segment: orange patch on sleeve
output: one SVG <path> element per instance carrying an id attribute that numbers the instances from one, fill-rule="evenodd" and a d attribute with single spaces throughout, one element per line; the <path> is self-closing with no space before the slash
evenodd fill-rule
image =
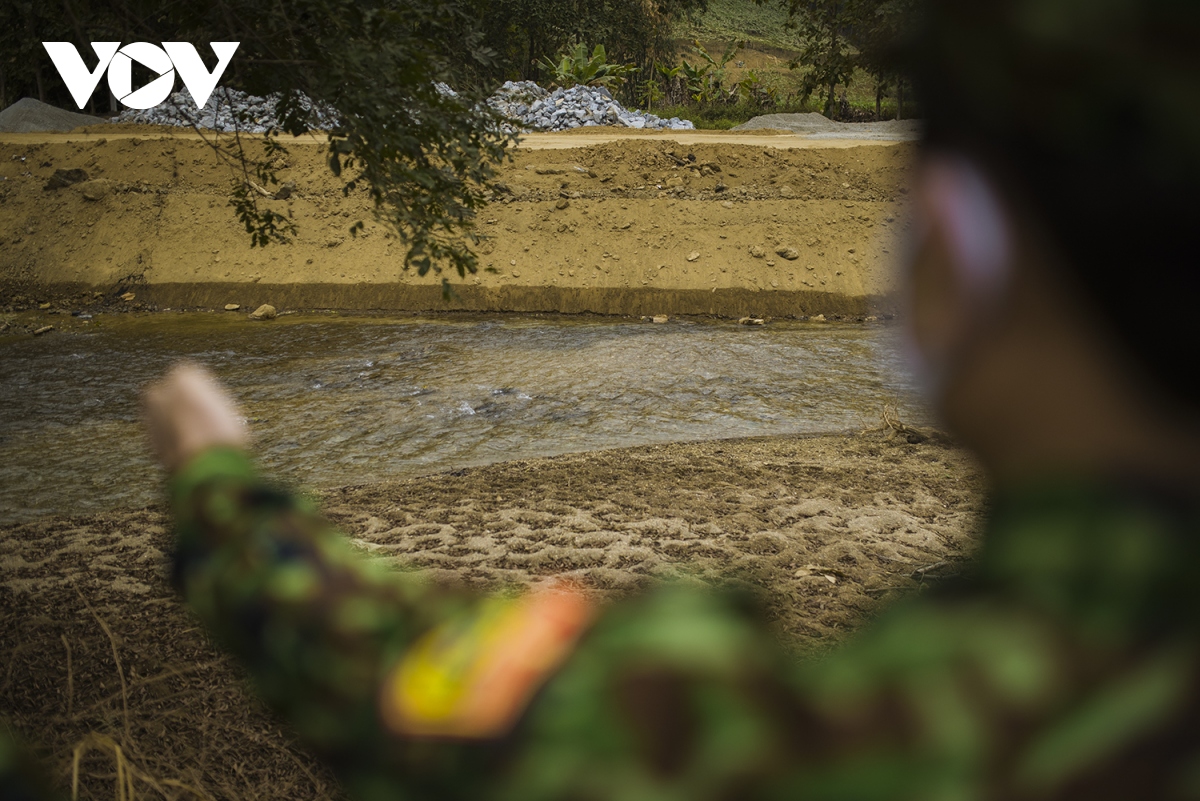
<path id="1" fill-rule="evenodd" d="M 516 722 L 537 690 L 573 651 L 574 645 L 595 615 L 593 607 L 579 590 L 561 585 L 514 599 L 486 598 L 470 615 L 443 623 L 419 638 L 383 681 L 381 696 L 381 715 L 388 728 L 398 735 L 473 738 L 497 737 L 509 730 Z"/>

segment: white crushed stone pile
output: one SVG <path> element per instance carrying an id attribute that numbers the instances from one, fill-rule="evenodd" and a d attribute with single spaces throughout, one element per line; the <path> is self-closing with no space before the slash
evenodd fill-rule
<path id="1" fill-rule="evenodd" d="M 605 88 L 580 86 L 551 92 L 530 81 L 510 82 L 501 86 L 486 102 L 510 120 L 510 127 L 520 130 L 559 131 L 582 127 L 607 125 L 641 129 L 687 130 L 695 128 L 691 121 L 675 118 L 663 119 L 647 112 L 625 109 Z M 259 134 L 279 124 L 274 110 L 278 96 L 259 97 L 222 87 L 214 92 L 203 109 L 198 110 L 187 91 L 174 93 L 162 104 L 146 110 L 127 110 L 112 118 L 112 122 L 188 126 L 193 125 L 225 132 L 239 130 Z M 313 116 L 313 129 L 331 128 L 336 115 L 332 109 L 322 109 L 305 98 L 301 101 Z M 440 83 L 438 90 L 453 97 L 454 91 Z"/>
<path id="2" fill-rule="evenodd" d="M 265 97 L 256 96 L 225 87 L 219 87 L 212 94 L 202 109 L 197 109 L 195 102 L 186 90 L 171 94 L 163 103 L 146 110 L 127 109 L 111 119 L 116 123 L 132 123 L 199 127 L 224 132 L 242 131 L 252 133 L 263 133 L 270 128 L 279 126 L 280 122 L 276 114 L 276 104 L 280 96 L 276 94 Z M 300 104 L 311 116 L 311 129 L 320 130 L 331 128 L 336 115 L 332 109 L 322 108 L 302 95 Z"/>
<path id="3" fill-rule="evenodd" d="M 574 128 L 607 125 L 641 129 L 659 129 L 682 130 L 695 128 L 691 121 L 674 118 L 665 120 L 646 112 L 626 109 L 603 87 L 576 86 L 569 89 L 558 88 L 551 92 L 531 81 L 509 82 L 502 85 L 487 101 L 489 105 L 525 128 L 538 131 L 560 131 Z"/>
<path id="4" fill-rule="evenodd" d="M 55 107 L 32 98 L 22 98 L 0 112 L 0 132 L 11 133 L 56 132 L 68 132 L 76 128 L 105 122 L 104 119 Z"/>

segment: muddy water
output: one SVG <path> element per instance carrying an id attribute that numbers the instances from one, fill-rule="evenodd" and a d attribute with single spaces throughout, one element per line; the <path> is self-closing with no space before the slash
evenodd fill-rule
<path id="1" fill-rule="evenodd" d="M 839 431 L 875 423 L 884 404 L 898 400 L 911 418 L 920 418 L 899 354 L 899 329 L 880 325 L 781 323 L 759 328 L 687 320 L 660 325 L 608 319 L 501 317 L 396 318 L 291 316 L 260 324 L 232 314 L 163 314 L 141 317 L 100 315 L 81 330 L 0 343 L 0 520 L 11 521 L 52 513 L 81 513 L 158 501 L 161 476 L 146 456 L 136 406 L 137 390 L 180 357 L 194 358 L 210 366 L 233 388 L 256 432 L 258 453 L 274 474 L 308 487 L 354 484 L 496 461 L 645 443 L 781 433 Z"/>

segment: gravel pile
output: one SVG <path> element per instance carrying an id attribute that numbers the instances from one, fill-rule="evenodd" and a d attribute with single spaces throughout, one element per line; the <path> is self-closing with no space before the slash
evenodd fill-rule
<path id="1" fill-rule="evenodd" d="M 31 98 L 23 98 L 0 112 L 0 132 L 26 133 L 33 132 L 66 132 L 82 126 L 94 125 L 105 121 L 100 118 L 55 107 Z"/>
<path id="2" fill-rule="evenodd" d="M 674 118 L 665 120 L 647 112 L 625 109 L 605 88 L 578 86 L 568 89 L 560 88 L 550 92 L 531 81 L 517 82 L 508 81 L 487 100 L 489 105 L 526 128 L 539 131 L 558 131 L 582 127 L 609 125 L 640 129 L 659 129 L 682 130 L 695 128 L 691 121 Z"/>
<path id="3" fill-rule="evenodd" d="M 264 97 L 253 96 L 233 89 L 219 87 L 212 94 L 202 109 L 197 109 L 194 100 L 186 90 L 171 94 L 163 103 L 146 110 L 127 109 L 111 120 L 117 123 L 128 123 L 188 126 L 195 124 L 199 127 L 225 132 L 240 131 L 261 134 L 270 128 L 280 126 L 275 113 L 279 95 Z M 318 130 L 333 127 L 334 110 L 319 107 L 303 96 L 300 104 L 311 114 L 311 127 Z"/>
<path id="4" fill-rule="evenodd" d="M 829 120 L 818 112 L 772 114 L 757 116 L 732 130 L 755 130 L 766 129 L 785 130 L 812 139 L 856 139 L 886 141 L 912 141 L 920 138 L 920 122 L 916 120 L 846 123 Z"/>
<path id="5" fill-rule="evenodd" d="M 486 102 L 503 114 L 522 130 L 558 131 L 582 127 L 607 125 L 641 129 L 685 130 L 694 128 L 692 122 L 675 118 L 665 120 L 646 112 L 625 109 L 605 88 L 579 86 L 550 92 L 531 81 L 511 82 L 502 85 Z M 192 125 L 227 132 L 238 130 L 259 134 L 279 124 L 274 110 L 278 96 L 258 97 L 227 88 L 217 88 L 202 109 L 198 109 L 186 90 L 172 94 L 162 104 L 146 110 L 126 110 L 112 119 L 113 122 L 186 126 Z M 325 129 L 332 126 L 335 115 L 332 109 L 322 109 L 304 98 L 302 102 L 312 115 L 313 129 Z M 455 92 L 440 84 L 438 90 L 453 96 Z"/>

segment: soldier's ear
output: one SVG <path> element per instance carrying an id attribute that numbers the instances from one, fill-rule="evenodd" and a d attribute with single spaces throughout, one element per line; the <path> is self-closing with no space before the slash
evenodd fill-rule
<path id="1" fill-rule="evenodd" d="M 1010 224 L 998 195 L 977 165 L 960 155 L 935 154 L 925 157 L 918 169 L 914 195 L 916 203 L 916 236 L 911 249 L 907 273 L 909 322 L 915 366 L 930 390 L 936 393 L 979 336 L 985 336 L 1011 288 L 1014 250 Z"/>
<path id="2" fill-rule="evenodd" d="M 1010 226 L 998 194 L 980 169 L 965 157 L 956 155 L 931 155 L 923 163 L 919 171 L 917 200 L 921 226 L 934 226 L 944 237 L 956 276 L 972 301 L 987 303 L 1004 293 L 1011 270 L 1012 248 Z"/>

